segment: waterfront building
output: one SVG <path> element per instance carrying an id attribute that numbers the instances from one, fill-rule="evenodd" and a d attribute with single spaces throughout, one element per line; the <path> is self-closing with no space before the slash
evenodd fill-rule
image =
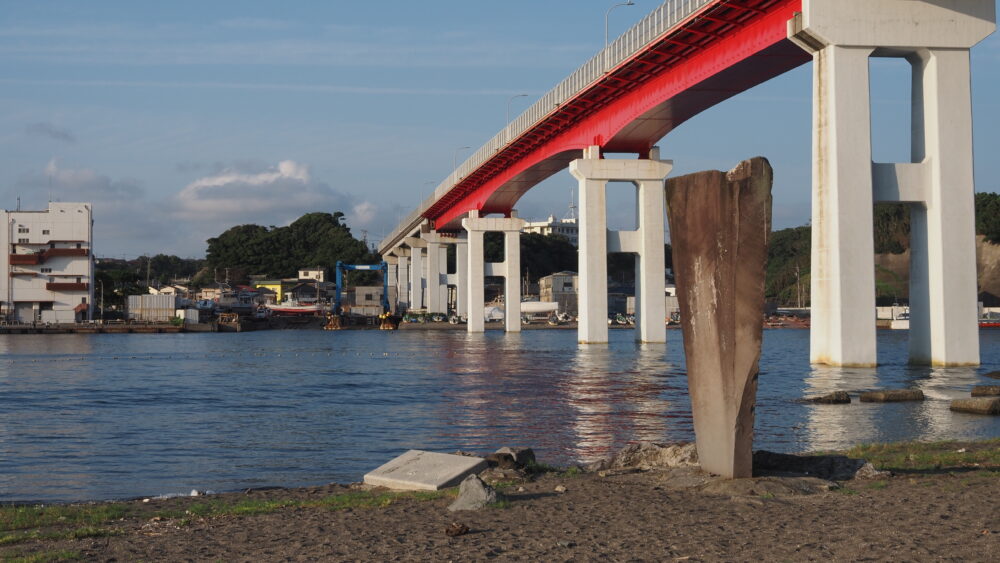
<path id="1" fill-rule="evenodd" d="M 530 233 L 535 233 L 547 236 L 552 235 L 559 235 L 568 239 L 574 246 L 578 246 L 578 230 L 577 219 L 571 216 L 563 219 L 556 219 L 554 215 L 550 215 L 546 220 L 542 221 L 526 222 L 521 232 Z"/>
<path id="2" fill-rule="evenodd" d="M 539 296 L 541 301 L 558 303 L 560 311 L 576 316 L 578 305 L 577 296 L 578 276 L 576 272 L 562 271 L 543 277 L 539 281 Z"/>
<path id="3" fill-rule="evenodd" d="M 50 202 L 44 211 L 0 210 L 5 227 L 0 235 L 0 243 L 5 249 L 2 256 L 4 274 L 0 279 L 0 320 L 20 322 L 69 323 L 92 319 L 94 267 L 92 248 L 93 221 L 91 203 Z"/>

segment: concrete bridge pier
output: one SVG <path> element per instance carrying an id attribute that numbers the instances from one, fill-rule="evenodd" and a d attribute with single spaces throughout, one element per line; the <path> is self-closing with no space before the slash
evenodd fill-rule
<path id="1" fill-rule="evenodd" d="M 426 273 L 425 277 L 427 298 L 426 306 L 428 313 L 447 313 L 447 283 L 446 270 L 447 262 L 445 245 L 450 239 L 432 231 L 421 233 L 420 237 L 426 244 Z"/>
<path id="2" fill-rule="evenodd" d="M 387 287 L 392 288 L 397 288 L 398 272 L 398 257 L 390 253 L 382 257 L 387 264 L 386 277 Z M 392 299 L 391 294 L 385 296 L 389 304 L 390 311 L 394 313 L 398 310 L 398 292 L 397 295 L 397 299 Z"/>
<path id="3" fill-rule="evenodd" d="M 449 273 L 445 274 L 446 282 L 448 286 L 454 286 L 456 293 L 456 300 L 454 314 L 465 317 L 468 313 L 468 284 L 467 280 L 468 274 L 468 240 L 463 236 L 459 237 L 455 237 L 445 238 L 445 244 L 453 244 L 456 248 L 456 269 L 455 273 Z M 446 252 L 445 254 L 444 263 L 447 264 Z"/>
<path id="4" fill-rule="evenodd" d="M 393 307 L 396 312 L 409 308 L 409 259 L 410 251 L 408 248 L 398 247 L 387 253 L 386 259 L 394 259 L 396 263 L 394 271 L 390 268 L 390 273 L 389 284 L 395 284 L 396 290 L 396 302 Z"/>
<path id="5" fill-rule="evenodd" d="M 579 180 L 579 314 L 578 339 L 580 343 L 608 343 L 607 306 L 607 253 L 612 252 L 633 253 L 636 261 L 636 339 L 643 342 L 666 342 L 665 316 L 664 199 L 664 180 L 672 168 L 672 162 L 659 160 L 659 149 L 653 146 L 647 158 L 637 160 L 601 159 L 600 147 L 592 146 L 584 150 L 584 158 L 570 162 L 570 172 Z M 608 181 L 629 181 L 637 187 L 637 231 L 608 231 L 607 226 L 606 189 Z"/>
<path id="6" fill-rule="evenodd" d="M 468 332 L 485 332 L 484 310 L 484 290 L 485 276 L 503 276 L 505 281 L 505 331 L 510 332 L 521 332 L 520 241 L 520 233 L 526 221 L 516 217 L 516 211 L 512 210 L 509 218 L 480 218 L 477 211 L 470 211 L 468 216 L 461 221 L 468 234 L 468 273 L 467 277 L 468 287 Z M 504 232 L 504 263 L 486 263 L 484 257 L 484 233 L 490 231 Z"/>
<path id="7" fill-rule="evenodd" d="M 427 244 L 422 238 L 413 236 L 415 237 L 405 237 L 402 241 L 410 247 L 410 281 L 409 308 L 412 310 L 420 310 L 426 308 L 425 294 L 424 289 L 425 285 L 424 281 L 425 277 L 424 254 Z"/>
<path id="8" fill-rule="evenodd" d="M 911 208 L 911 303 L 910 362 L 938 365 L 975 365 L 979 363 L 974 232 L 972 137 L 969 49 L 995 30 L 995 0 L 966 0 L 959 11 L 954 2 L 894 0 L 803 0 L 803 11 L 788 23 L 789 38 L 814 56 L 812 235 L 812 321 L 810 354 L 811 362 L 842 366 L 876 366 L 872 213 L 873 201 L 907 202 Z M 903 57 L 913 65 L 912 134 L 910 163 L 876 163 L 872 162 L 869 86 L 869 57 Z"/>

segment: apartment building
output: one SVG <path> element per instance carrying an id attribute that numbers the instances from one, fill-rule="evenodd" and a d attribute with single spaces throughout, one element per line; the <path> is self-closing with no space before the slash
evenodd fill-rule
<path id="1" fill-rule="evenodd" d="M 0 320 L 26 322 L 69 323 L 92 319 L 94 268 L 92 252 L 92 206 L 88 203 L 64 203 L 50 202 L 46 211 L 0 211 L 5 227 L 0 235 L 0 242 L 5 250 L 2 254 L 3 275 L 0 279 Z"/>

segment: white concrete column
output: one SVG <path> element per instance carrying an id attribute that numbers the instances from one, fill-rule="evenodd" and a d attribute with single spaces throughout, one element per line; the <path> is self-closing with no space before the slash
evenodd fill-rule
<path id="1" fill-rule="evenodd" d="M 468 273 L 469 301 L 468 332 L 484 332 L 484 279 L 487 272 L 491 275 L 502 275 L 505 279 L 505 327 L 508 332 L 520 332 L 520 252 L 519 237 L 526 221 L 516 217 L 516 211 L 511 210 L 511 218 L 479 218 L 477 211 L 470 212 L 470 216 L 462 220 L 462 225 L 468 233 Z M 486 263 L 483 254 L 483 234 L 488 231 L 505 232 L 505 259 L 503 263 Z"/>
<path id="2" fill-rule="evenodd" d="M 467 272 L 466 278 L 467 284 L 466 294 L 468 298 L 467 329 L 468 333 L 480 333 L 485 331 L 484 310 L 484 285 L 485 271 L 484 248 L 484 231 L 476 230 L 470 230 L 466 226 L 467 232 L 468 249 Z M 464 227 L 469 219 L 462 219 Z"/>
<path id="3" fill-rule="evenodd" d="M 651 343 L 666 343 L 665 259 L 664 238 L 664 186 L 663 179 L 658 180 L 643 180 L 638 182 L 637 204 L 639 252 L 636 257 L 636 340 Z M 651 155 L 651 160 L 658 160 L 657 156 Z"/>
<path id="4" fill-rule="evenodd" d="M 971 125 L 968 50 L 995 30 L 996 8 L 995 0 L 966 0 L 958 2 L 916 2 L 905 0 L 803 0 L 802 9 L 788 24 L 789 39 L 814 55 L 814 85 L 811 361 L 846 366 L 873 366 L 876 362 L 874 315 L 874 281 L 871 201 L 897 201 L 911 203 L 911 361 L 947 365 L 978 363 L 978 334 L 975 325 L 975 273 Z M 913 155 L 910 163 L 871 163 L 868 59 L 871 55 L 908 58 L 915 66 L 913 101 Z"/>
<path id="5" fill-rule="evenodd" d="M 421 238 L 426 244 L 426 274 L 425 278 L 426 292 L 426 306 L 429 313 L 447 313 L 447 276 L 446 272 L 447 260 L 447 250 L 445 245 L 451 243 L 453 238 L 443 236 L 435 231 L 429 231 L 421 234 Z"/>
<path id="6" fill-rule="evenodd" d="M 607 264 L 606 179 L 594 179 L 588 164 L 600 161 L 599 147 L 590 147 L 584 151 L 584 158 L 570 162 L 570 171 L 579 181 L 578 266 L 578 339 L 580 343 L 604 343 L 608 342 Z"/>
<path id="7" fill-rule="evenodd" d="M 425 274 L 424 253 L 427 243 L 418 237 L 406 237 L 403 242 L 410 246 L 411 253 L 410 258 L 410 287 L 409 308 L 412 310 L 420 310 L 426 308 L 425 294 L 424 289 L 425 285 L 424 278 Z"/>
<path id="8" fill-rule="evenodd" d="M 469 246 L 467 238 L 456 239 L 456 281 L 455 285 L 456 289 L 456 314 L 460 316 L 467 316 L 469 313 L 469 283 L 468 279 L 469 275 Z"/>
<path id="9" fill-rule="evenodd" d="M 427 292 L 427 310 L 431 313 L 446 313 L 445 304 L 441 299 L 441 253 L 440 255 L 441 245 L 437 242 L 427 242 L 427 264 L 426 268 L 427 272 L 426 278 Z"/>
<path id="10" fill-rule="evenodd" d="M 397 267 L 396 290 L 397 296 L 397 309 L 410 309 L 409 292 L 409 249 L 397 248 L 393 252 L 397 257 Z"/>
<path id="11" fill-rule="evenodd" d="M 847 366 L 876 366 L 874 246 L 872 229 L 873 221 L 873 199 L 869 94 L 869 57 L 874 49 L 829 46 L 814 54 L 813 167 L 812 208 L 811 319 L 810 359 L 814 363 Z"/>
<path id="12" fill-rule="evenodd" d="M 977 317 L 977 278 L 976 263 L 971 94 L 968 50 L 932 49 L 919 52 L 914 58 L 913 119 L 913 162 L 924 162 L 926 192 L 924 205 L 913 206 L 911 216 L 910 359 L 912 363 L 946 366 L 979 364 L 979 339 Z"/>
<path id="13" fill-rule="evenodd" d="M 398 257 L 390 253 L 382 256 L 387 265 L 386 278 L 387 288 L 394 289 L 398 288 Z M 398 290 L 395 299 L 391 294 L 386 296 L 391 310 L 394 314 L 398 309 Z"/>
<path id="14" fill-rule="evenodd" d="M 579 181 L 580 200 L 579 243 L 578 340 L 582 343 L 606 343 L 608 339 L 607 314 L 607 256 L 609 252 L 631 253 L 636 255 L 636 304 L 637 318 L 636 339 L 645 342 L 666 342 L 665 320 L 664 195 L 664 180 L 672 168 L 672 162 L 659 160 L 659 149 L 653 146 L 647 159 L 600 159 L 599 147 L 590 147 L 585 151 L 584 158 L 570 162 L 570 171 Z M 628 181 L 637 187 L 637 231 L 608 231 L 606 216 L 606 186 L 608 181 Z"/>
<path id="15" fill-rule="evenodd" d="M 521 300 L 520 265 L 520 228 L 516 231 L 509 230 L 504 232 L 504 239 L 505 243 L 504 250 L 505 254 L 504 265 L 505 291 L 505 331 L 510 332 L 521 332 Z"/>

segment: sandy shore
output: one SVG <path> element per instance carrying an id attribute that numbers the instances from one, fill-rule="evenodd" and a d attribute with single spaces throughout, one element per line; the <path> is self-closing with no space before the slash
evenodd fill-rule
<path id="1" fill-rule="evenodd" d="M 474 512 L 448 512 L 455 491 L 417 496 L 339 485 L 297 489 L 286 489 L 84 506 L 79 510 L 100 511 L 105 521 L 88 523 L 74 512 L 50 513 L 48 523 L 31 529 L 11 530 L 11 510 L 2 513 L 6 531 L 0 533 L 0 558 L 35 557 L 31 562 L 72 558 L 91 561 L 477 561 L 493 559 L 516 561 L 798 561 L 817 560 L 1000 561 L 1000 464 L 964 462 L 933 468 L 896 470 L 894 475 L 876 480 L 842 482 L 832 489 L 799 486 L 799 478 L 759 478 L 695 487 L 670 471 L 631 471 L 604 473 L 548 472 L 501 484 L 505 502 Z M 989 460 L 997 460 L 999 441 L 948 445 L 947 450 L 986 448 Z M 470 532 L 454 538 L 444 530 L 455 521 L 468 527 Z M 48 511 L 71 510 L 75 507 L 52 507 Z"/>

